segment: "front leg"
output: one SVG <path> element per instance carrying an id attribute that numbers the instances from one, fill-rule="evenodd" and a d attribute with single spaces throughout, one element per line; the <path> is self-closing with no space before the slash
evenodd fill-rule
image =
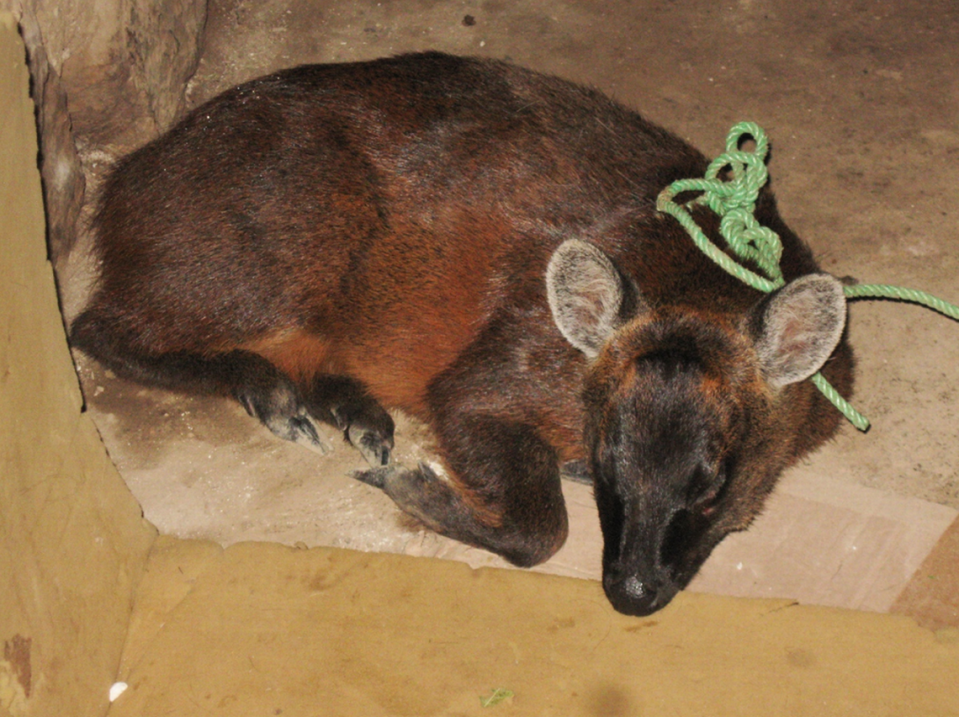
<path id="1" fill-rule="evenodd" d="M 442 535 L 500 554 L 516 566 L 529 567 L 545 561 L 561 547 L 567 537 L 568 523 L 555 451 L 539 437 L 531 427 L 487 417 L 460 418 L 444 422 L 438 431 L 441 449 L 449 475 L 445 480 L 423 463 L 416 470 L 392 465 L 355 474 L 360 480 L 383 489 L 402 509 Z"/>
<path id="2" fill-rule="evenodd" d="M 343 433 L 345 438 L 356 448 L 372 466 L 382 466 L 388 464 L 394 443 L 394 422 L 390 416 L 375 399 L 370 396 L 363 385 L 354 379 L 343 376 L 317 375 L 304 393 L 310 413 L 338 427 Z"/>

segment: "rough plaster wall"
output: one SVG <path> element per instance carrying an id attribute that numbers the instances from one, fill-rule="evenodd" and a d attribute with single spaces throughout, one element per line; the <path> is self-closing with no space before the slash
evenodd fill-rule
<path id="1" fill-rule="evenodd" d="M 96 159 L 83 150 L 108 138 L 121 138 L 131 132 L 151 136 L 168 127 L 183 107 L 183 88 L 196 69 L 202 32 L 206 17 L 206 0 L 0 0 L 0 9 L 9 8 L 18 19 L 29 58 L 41 138 L 41 169 L 49 226 L 49 252 L 58 269 L 74 245 L 85 188 L 83 164 Z M 76 143 L 78 133 L 88 139 Z"/>
<path id="2" fill-rule="evenodd" d="M 41 173 L 48 212 L 48 238 L 50 255 L 55 258 L 68 252 L 74 241 L 76 223 L 79 216 L 84 196 L 85 180 L 73 140 L 67 106 L 66 94 L 61 86 L 59 61 L 64 50 L 56 43 L 48 50 L 45 45 L 36 11 L 44 15 L 40 1 L 23 7 L 21 31 L 29 52 L 29 59 L 33 84 L 32 93 L 37 105 L 36 122 L 42 138 L 42 154 Z"/>
<path id="3" fill-rule="evenodd" d="M 107 706 L 107 690 L 114 679 L 127 629 L 133 597 L 155 530 L 142 519 L 140 509 L 107 457 L 91 420 L 80 412 L 82 401 L 61 324 L 51 267 L 45 254 L 43 213 L 32 103 L 28 95 L 28 73 L 14 15 L 0 11 L 0 144 L 0 454 L 0 644 L 0 716 L 103 715 Z"/>
<path id="4" fill-rule="evenodd" d="M 160 129 L 167 129 L 184 107 L 184 88 L 187 81 L 195 72 L 199 58 L 199 44 L 206 16 L 206 0 L 130 0 L 129 11 L 128 45 L 134 55 L 138 86 L 147 95 L 151 115 Z"/>

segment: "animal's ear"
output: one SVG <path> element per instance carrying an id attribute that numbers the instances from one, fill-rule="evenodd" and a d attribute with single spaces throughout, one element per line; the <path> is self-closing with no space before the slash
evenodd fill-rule
<path id="1" fill-rule="evenodd" d="M 769 384 L 776 388 L 804 380 L 819 370 L 833 352 L 841 337 L 846 322 L 846 303 L 840 281 L 826 274 L 812 274 L 797 279 L 765 298 L 757 305 L 752 316 L 752 327 L 756 342 L 756 348 L 764 375 Z"/>
<path id="2" fill-rule="evenodd" d="M 581 240 L 567 240 L 556 249 L 549 262 L 546 274 L 547 297 L 554 321 L 562 334 L 570 343 L 591 358 L 596 356 L 603 344 L 621 323 L 621 309 L 626 298 L 626 288 L 619 273 L 607 255 L 595 246 Z"/>

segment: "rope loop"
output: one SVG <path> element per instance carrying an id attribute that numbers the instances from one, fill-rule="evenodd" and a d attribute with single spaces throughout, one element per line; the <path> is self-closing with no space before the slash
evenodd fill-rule
<path id="1" fill-rule="evenodd" d="M 697 246 L 727 271 L 754 288 L 767 292 L 785 284 L 779 266 L 782 250 L 778 235 L 767 228 L 761 227 L 755 218 L 755 207 L 759 192 L 769 179 L 765 162 L 769 146 L 767 137 L 759 126 L 751 122 L 741 122 L 733 127 L 727 137 L 726 151 L 710 163 L 703 179 L 686 179 L 675 181 L 662 191 L 657 200 L 657 209 L 673 216 L 687 229 Z M 705 235 L 688 212 L 694 205 L 704 205 L 721 217 L 720 232 L 730 250 L 739 260 L 755 264 L 765 277 L 731 259 Z M 683 207 L 672 200 L 677 194 L 691 191 L 702 193 Z M 756 147 L 750 153 L 739 148 L 746 135 L 753 138 Z M 721 175 L 727 167 L 730 179 L 723 179 Z M 725 255 L 729 261 L 717 258 Z"/>
<path id="2" fill-rule="evenodd" d="M 765 163 L 769 145 L 765 132 L 754 122 L 740 122 L 732 127 L 727 136 L 725 152 L 710 163 L 703 178 L 677 180 L 664 189 L 657 198 L 657 210 L 673 216 L 687 232 L 699 249 L 726 271 L 753 288 L 768 293 L 786 284 L 780 269 L 782 245 L 777 234 L 759 224 L 755 217 L 755 206 L 759 192 L 768 180 L 768 172 Z M 959 321 L 959 307 L 920 291 L 885 285 L 855 285 L 843 287 L 846 299 L 883 298 L 917 303 Z M 719 231 L 732 254 L 740 260 L 754 264 L 765 276 L 748 269 L 710 241 L 688 211 L 695 205 L 705 205 L 721 218 Z M 866 431 L 869 427 L 869 421 L 856 410 L 817 372 L 810 380 L 859 430 Z M 684 206 L 672 201 L 677 194 L 694 191 L 702 193 Z M 739 148 L 747 135 L 756 143 L 752 152 L 746 152 Z M 730 179 L 726 180 L 720 176 L 728 166 Z"/>

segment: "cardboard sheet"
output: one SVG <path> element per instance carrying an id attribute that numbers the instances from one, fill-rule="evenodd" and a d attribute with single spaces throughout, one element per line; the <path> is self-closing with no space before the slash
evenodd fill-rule
<path id="1" fill-rule="evenodd" d="M 923 630 L 908 618 L 805 606 L 782 600 L 754 600 L 682 594 L 664 611 L 645 619 L 622 616 L 610 609 L 597 582 L 497 569 L 474 570 L 456 562 L 328 549 L 298 550 L 272 544 L 237 544 L 221 553 L 209 544 L 160 539 L 149 564 L 120 677 L 130 686 L 111 707 L 110 717 L 175 714 L 276 715 L 661 715 L 957 715 L 959 711 L 959 632 Z M 514 695 L 494 707 L 481 706 L 498 688 Z"/>
<path id="2" fill-rule="evenodd" d="M 115 673 L 139 576 L 155 531 L 141 520 L 141 511 L 106 455 L 91 419 L 80 412 L 82 401 L 59 315 L 52 269 L 46 259 L 43 210 L 34 129 L 34 108 L 28 94 L 29 75 L 16 23 L 10 13 L 0 12 L 0 179 L 0 455 L 0 717 L 63 715 L 101 717 L 107 701 L 99 687 Z"/>
<path id="3" fill-rule="evenodd" d="M 889 611 L 913 616 L 920 624 L 934 629 L 946 626 L 959 627 L 959 518 L 946 531 L 891 607 Z"/>

